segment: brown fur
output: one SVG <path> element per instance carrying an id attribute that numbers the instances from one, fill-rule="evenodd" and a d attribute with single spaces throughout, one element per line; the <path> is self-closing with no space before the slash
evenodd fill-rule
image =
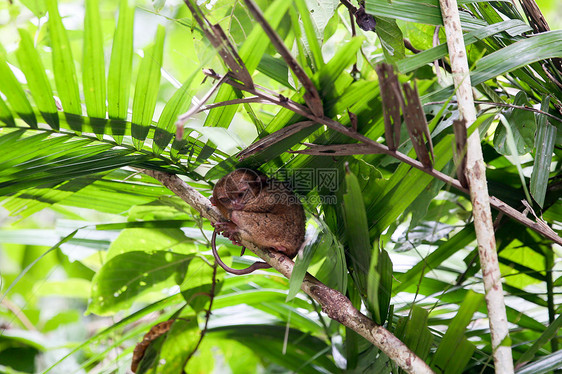
<path id="1" fill-rule="evenodd" d="M 238 240 L 248 240 L 261 247 L 271 248 L 292 258 L 296 255 L 304 240 L 305 230 L 305 216 L 303 208 L 298 199 L 288 187 L 273 178 L 268 178 L 262 173 L 247 169 L 239 169 L 230 173 L 218 181 L 214 189 L 211 201 L 228 221 L 215 224 L 216 231 L 223 231 L 223 236 L 230 238 L 235 244 L 239 244 Z"/>

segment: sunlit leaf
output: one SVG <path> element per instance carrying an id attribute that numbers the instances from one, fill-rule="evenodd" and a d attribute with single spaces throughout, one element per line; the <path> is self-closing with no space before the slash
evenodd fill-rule
<path id="1" fill-rule="evenodd" d="M 74 61 L 69 40 L 58 10 L 57 0 L 46 0 L 49 17 L 49 32 L 51 39 L 51 46 L 53 50 L 52 56 L 55 79 L 58 94 L 65 112 L 74 115 L 81 115 L 82 113 L 78 83 Z"/>
<path id="2" fill-rule="evenodd" d="M 24 29 L 18 29 L 21 39 L 20 44 L 16 54 L 22 70 L 26 76 L 28 85 L 38 109 L 47 123 L 55 130 L 59 130 L 59 117 L 52 90 L 39 55 L 34 46 L 30 35 Z"/>
<path id="3" fill-rule="evenodd" d="M 162 64 L 165 33 L 165 28 L 160 25 L 157 30 L 154 45 L 145 49 L 136 83 L 132 111 L 132 120 L 133 124 L 132 129 L 133 143 L 137 149 L 141 148 L 148 133 L 149 127 L 152 122 L 155 107 L 159 89 L 160 77 L 160 71 Z"/>
<path id="4" fill-rule="evenodd" d="M 84 95 L 88 116 L 98 118 L 106 118 L 106 98 L 105 77 L 103 39 L 99 9 L 99 0 L 86 0 L 86 9 L 84 31 L 83 78 Z"/>
<path id="5" fill-rule="evenodd" d="M 138 251 L 133 251 L 118 255 L 106 262 L 93 279 L 92 284 L 91 302 L 88 307 L 88 312 L 100 315 L 108 315 L 131 306 L 136 297 L 149 291 L 160 290 L 165 287 L 169 287 L 182 282 L 193 255 L 184 255 L 166 251 L 157 251 L 153 253 Z"/>

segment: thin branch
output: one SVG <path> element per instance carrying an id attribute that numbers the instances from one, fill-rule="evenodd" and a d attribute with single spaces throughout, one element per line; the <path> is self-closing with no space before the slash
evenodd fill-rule
<path id="1" fill-rule="evenodd" d="M 219 24 L 212 25 L 201 11 L 199 7 L 194 0 L 184 0 L 184 2 L 191 12 L 194 20 L 198 23 L 206 37 L 217 50 L 225 63 L 231 70 L 235 77 L 249 87 L 253 87 L 253 83 L 252 78 L 242 60 Z"/>
<path id="2" fill-rule="evenodd" d="M 25 328 L 30 331 L 37 331 L 36 327 L 30 321 L 22 310 L 18 306 L 7 299 L 3 299 L 0 303 L 2 305 L 11 312 L 12 312 L 14 316 L 18 319 Z M 4 329 L 3 328 L 0 335 L 4 334 L 3 333 Z"/>
<path id="3" fill-rule="evenodd" d="M 362 336 L 378 348 L 408 373 L 434 373 L 427 364 L 407 347 L 404 343 L 382 326 L 377 325 L 353 306 L 350 300 L 337 290 L 331 289 L 311 275 L 307 273 L 301 286 L 302 290 L 316 301 L 330 318 L 353 330 Z M 204 196 L 175 175 L 153 170 L 142 170 L 147 174 L 158 180 L 165 186 L 200 213 L 203 217 L 213 222 L 223 219 L 218 212 Z M 294 268 L 294 262 L 280 252 L 260 248 L 251 243 L 242 239 L 241 244 L 253 252 L 289 279 Z"/>
<path id="4" fill-rule="evenodd" d="M 214 103 L 199 107 L 196 112 L 197 113 L 210 110 L 219 107 L 242 104 L 256 103 L 267 104 L 271 104 L 271 103 L 261 98 L 257 97 L 248 97 L 246 98 L 242 98 L 236 99 L 220 102 Z"/>
<path id="5" fill-rule="evenodd" d="M 326 117 L 318 117 L 311 113 L 306 107 L 287 98 L 268 94 L 259 91 L 255 88 L 250 89 L 235 81 L 230 79 L 226 79 L 225 83 L 253 94 L 272 103 L 283 107 L 325 126 L 361 142 L 370 145 L 371 153 L 379 153 L 386 154 L 396 159 L 422 171 L 450 185 L 460 191 L 468 194 L 469 192 L 459 181 L 435 169 L 428 169 L 420 162 L 400 152 L 391 150 L 386 146 L 375 141 L 349 128 L 338 122 Z M 546 228 L 529 219 L 523 214 L 502 201 L 492 196 L 490 200 L 491 205 L 496 209 L 504 213 L 510 217 L 556 243 L 562 245 L 562 239 L 550 228 Z M 223 78 L 210 70 L 203 70 L 204 74 L 215 79 Z"/>
<path id="6" fill-rule="evenodd" d="M 282 40 L 266 20 L 263 14 L 257 5 L 251 0 L 244 0 L 246 5 L 256 20 L 262 27 L 265 32 L 276 49 L 296 76 L 306 90 L 304 97 L 304 99 L 311 111 L 318 116 L 323 116 L 323 104 L 320 96 L 313 82 L 298 63 L 284 44 Z"/>
<path id="7" fill-rule="evenodd" d="M 199 347 L 203 340 L 208 328 L 208 324 L 211 315 L 214 298 L 215 298 L 216 286 L 217 265 L 216 262 L 213 266 L 212 280 L 211 287 L 209 295 L 209 306 L 206 312 L 205 317 L 205 323 L 203 328 L 200 333 L 200 337 L 195 347 L 186 359 L 183 366 L 184 367 L 197 351 Z"/>
<path id="8" fill-rule="evenodd" d="M 240 161 L 252 155 L 277 143 L 301 131 L 302 130 L 315 124 L 315 121 L 302 121 L 290 125 L 283 128 L 273 133 L 268 135 L 256 142 L 252 144 L 248 147 L 240 152 L 237 156 Z"/>
<path id="9" fill-rule="evenodd" d="M 217 90 L 228 76 L 229 75 L 224 75 L 220 80 L 215 83 L 199 102 L 199 103 L 191 108 L 185 113 L 178 116 L 178 119 L 175 124 L 177 128 L 183 127 L 183 126 L 193 114 L 198 113 L 200 109 L 210 98 Z M 177 136 L 178 139 L 182 139 L 184 136 Z"/>
<path id="10" fill-rule="evenodd" d="M 496 373 L 509 374 L 514 372 L 512 353 L 510 344 L 506 344 L 509 340 L 509 329 L 508 325 L 495 239 L 485 168 L 481 146 L 479 132 L 475 131 L 468 139 L 467 146 L 467 162 L 465 171 L 470 189 L 470 196 L 473 208 L 474 224 L 478 246 L 479 257 L 481 266 L 490 328 L 492 351 Z M 476 115 L 466 51 L 456 0 L 439 0 L 446 34 L 453 76 L 453 80 L 456 91 L 460 116 L 461 120 L 466 121 L 466 126 L 471 126 L 476 120 Z"/>

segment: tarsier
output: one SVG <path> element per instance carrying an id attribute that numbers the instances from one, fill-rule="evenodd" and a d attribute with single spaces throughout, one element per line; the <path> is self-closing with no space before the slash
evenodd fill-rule
<path id="1" fill-rule="evenodd" d="M 267 268 L 271 266 L 263 262 L 256 262 L 246 269 L 236 270 L 225 265 L 219 257 L 215 243 L 217 232 L 230 239 L 234 244 L 241 245 L 239 240 L 248 240 L 261 247 L 269 248 L 282 253 L 291 258 L 295 257 L 304 241 L 305 231 L 305 217 L 304 210 L 299 200 L 287 186 L 273 178 L 268 178 L 265 174 L 249 169 L 238 169 L 221 178 L 214 187 L 211 203 L 216 206 L 227 221 L 218 222 L 213 225 L 215 229 L 212 240 L 213 255 L 220 266 L 228 272 L 235 274 L 247 274 L 261 268 Z"/>

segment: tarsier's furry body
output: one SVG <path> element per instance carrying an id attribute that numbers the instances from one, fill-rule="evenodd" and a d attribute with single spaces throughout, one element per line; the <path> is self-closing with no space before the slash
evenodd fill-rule
<path id="1" fill-rule="evenodd" d="M 211 201 L 228 221 L 215 223 L 214 240 L 217 231 L 237 244 L 242 240 L 248 240 L 261 247 L 266 247 L 282 253 L 291 258 L 296 255 L 304 240 L 305 230 L 305 216 L 303 208 L 298 199 L 288 187 L 273 178 L 269 178 L 263 173 L 248 169 L 238 169 L 221 178 L 215 186 Z M 236 270 L 224 266 L 216 254 L 215 256 L 220 265 L 226 270 L 235 274 L 246 274 L 259 268 L 270 267 L 266 263 L 258 262 L 246 269 Z M 217 248 L 213 248 L 215 255 Z"/>

